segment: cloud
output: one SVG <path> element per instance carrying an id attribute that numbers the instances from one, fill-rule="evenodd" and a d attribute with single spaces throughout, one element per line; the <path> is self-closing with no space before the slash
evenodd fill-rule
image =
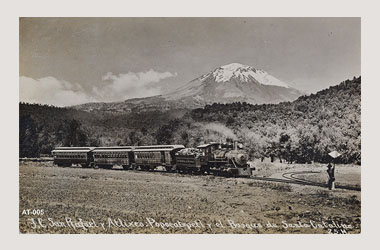
<path id="1" fill-rule="evenodd" d="M 143 72 L 133 73 L 135 72 L 129 72 L 125 74 L 114 75 L 112 72 L 109 72 L 101 78 L 105 81 L 105 85 L 98 87 L 94 87 L 94 92 L 102 98 L 103 100 L 118 101 L 124 100 L 132 98 L 137 98 L 157 95 L 161 94 L 161 86 L 154 83 L 158 83 L 162 80 L 171 77 L 177 76 L 177 73 L 165 72 L 161 73 L 150 69 L 149 71 Z"/>
<path id="2" fill-rule="evenodd" d="M 110 72 L 103 76 L 101 83 L 96 86 L 95 85 L 89 90 L 83 88 L 80 84 L 59 80 L 51 76 L 38 79 L 35 79 L 23 76 L 20 77 L 20 101 L 32 103 L 49 104 L 57 106 L 67 106 L 81 104 L 89 102 L 104 102 L 121 101 L 132 98 L 145 97 L 161 94 L 161 87 L 158 83 L 164 79 L 177 76 L 177 73 L 165 72 L 157 72 L 152 69 L 148 71 L 135 73 L 131 72 L 116 75 Z"/>
<path id="3" fill-rule="evenodd" d="M 21 76 L 20 79 L 20 101 L 32 103 L 49 104 L 57 106 L 66 106 L 79 104 L 88 102 L 92 102 L 97 100 L 85 93 L 82 87 L 78 84 L 74 84 L 66 81 L 60 81 L 53 77 L 47 77 L 41 78 L 36 80 L 32 78 Z"/>

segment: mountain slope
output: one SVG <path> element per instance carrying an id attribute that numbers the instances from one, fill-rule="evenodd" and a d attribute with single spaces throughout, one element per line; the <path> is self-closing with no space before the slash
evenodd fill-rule
<path id="1" fill-rule="evenodd" d="M 267 72 L 248 66 L 237 63 L 232 63 L 218 68 L 191 81 L 168 94 L 144 98 L 132 99 L 121 102 L 96 104 L 96 103 L 87 104 L 76 106 L 77 109 L 89 111 L 94 110 L 115 111 L 113 112 L 128 111 L 135 111 L 139 112 L 151 110 L 192 109 L 202 107 L 208 104 L 218 103 L 246 102 L 251 104 L 278 103 L 284 101 L 293 101 L 303 93 L 301 92 L 267 73 Z"/>
<path id="2" fill-rule="evenodd" d="M 203 108 L 195 109 L 189 113 L 192 120 L 199 123 L 219 123 L 233 130 L 237 138 L 244 143 L 253 155 L 257 157 L 266 156 L 272 156 L 299 162 L 327 162 L 332 159 L 327 154 L 335 149 L 343 155 L 336 161 L 344 163 L 361 163 L 361 76 L 352 80 L 347 80 L 337 85 L 307 96 L 302 96 L 292 102 L 286 102 L 275 104 L 254 105 L 237 103 L 229 104 L 216 104 L 208 105 Z"/>

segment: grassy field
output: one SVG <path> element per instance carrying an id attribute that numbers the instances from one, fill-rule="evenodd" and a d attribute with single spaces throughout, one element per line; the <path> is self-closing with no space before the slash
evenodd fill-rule
<path id="1" fill-rule="evenodd" d="M 358 191 L 337 190 L 329 191 L 325 188 L 310 186 L 260 181 L 240 178 L 229 178 L 210 176 L 193 176 L 171 173 L 128 171 L 117 169 L 109 170 L 54 167 L 51 162 L 21 162 L 19 167 L 20 215 L 19 227 L 21 233 L 345 233 L 361 233 L 361 197 Z M 255 176 L 276 176 L 287 171 L 295 171 L 312 168 L 321 170 L 320 174 L 301 176 L 322 182 L 326 177 L 323 165 L 295 165 L 264 163 L 256 162 Z M 337 181 L 348 184 L 360 185 L 360 168 L 356 166 L 337 166 Z"/>

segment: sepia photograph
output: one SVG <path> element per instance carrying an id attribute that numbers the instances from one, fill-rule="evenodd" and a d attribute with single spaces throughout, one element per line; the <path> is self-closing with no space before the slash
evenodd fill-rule
<path id="1" fill-rule="evenodd" d="M 25 17 L 19 16 L 19 111 L 18 166 L 19 234 L 362 234 L 361 157 L 361 17 Z"/>

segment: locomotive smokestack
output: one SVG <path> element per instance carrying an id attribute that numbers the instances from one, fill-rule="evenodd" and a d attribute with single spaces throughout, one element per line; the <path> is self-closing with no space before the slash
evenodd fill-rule
<path id="1" fill-rule="evenodd" d="M 237 150 L 237 141 L 234 141 L 233 146 L 233 150 Z"/>

